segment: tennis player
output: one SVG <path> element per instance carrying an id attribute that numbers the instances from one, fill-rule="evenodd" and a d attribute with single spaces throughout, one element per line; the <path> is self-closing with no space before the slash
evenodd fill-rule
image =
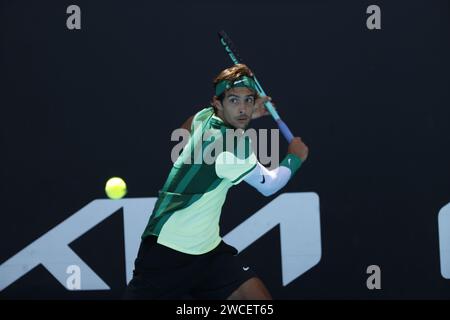
<path id="1" fill-rule="evenodd" d="M 289 145 L 287 154 L 275 170 L 269 170 L 258 161 L 254 152 L 251 138 L 244 133 L 251 120 L 270 114 L 263 105 L 270 97 L 258 97 L 251 70 L 245 64 L 237 64 L 220 72 L 213 82 L 215 93 L 211 104 L 186 120 L 181 127 L 190 131 L 190 138 L 171 170 L 165 184 L 159 192 L 159 196 L 144 232 L 136 260 L 132 279 L 128 285 L 124 295 L 125 299 L 242 299 L 263 300 L 272 298 L 264 284 L 242 259 L 235 248 L 225 243 L 220 236 L 219 221 L 222 207 L 229 189 L 243 181 L 249 184 L 265 196 L 270 196 L 285 186 L 308 156 L 308 148 L 299 137 L 295 137 Z M 215 155 L 214 162 L 197 161 L 195 150 L 201 143 L 204 151 L 213 141 L 220 141 L 224 147 L 230 131 L 234 132 L 233 139 L 234 145 Z M 201 137 L 209 130 L 215 138 L 206 141 Z"/>

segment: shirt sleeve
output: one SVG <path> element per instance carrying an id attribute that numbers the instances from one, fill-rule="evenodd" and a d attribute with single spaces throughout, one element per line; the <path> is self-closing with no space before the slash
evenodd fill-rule
<path id="1" fill-rule="evenodd" d="M 230 180 L 232 184 L 236 185 L 242 181 L 246 175 L 256 167 L 258 162 L 253 150 L 251 143 L 251 139 L 246 135 L 244 138 L 238 141 L 235 148 L 231 152 L 227 150 L 220 153 L 217 157 L 215 163 L 215 170 L 218 177 L 221 178 Z"/>
<path id="2" fill-rule="evenodd" d="M 191 123 L 191 133 L 194 129 L 195 125 L 198 125 L 198 122 L 202 122 L 207 120 L 208 119 L 213 115 L 214 111 L 213 107 L 206 107 L 199 111 L 195 114 Z"/>

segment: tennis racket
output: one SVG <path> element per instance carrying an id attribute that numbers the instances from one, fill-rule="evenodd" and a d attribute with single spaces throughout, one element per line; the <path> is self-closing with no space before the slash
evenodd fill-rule
<path id="1" fill-rule="evenodd" d="M 274 119 L 283 135 L 290 144 L 293 138 L 293 134 L 285 123 L 281 118 L 278 113 L 275 109 L 270 101 L 267 101 L 265 104 L 266 109 L 267 109 Z M 242 63 L 242 59 L 239 55 L 233 43 L 226 33 L 223 30 L 218 33 L 221 42 L 225 49 L 225 50 L 235 65 L 236 64 Z M 253 73 L 253 78 L 256 84 L 257 90 L 260 96 L 267 96 L 260 84 L 256 78 Z"/>

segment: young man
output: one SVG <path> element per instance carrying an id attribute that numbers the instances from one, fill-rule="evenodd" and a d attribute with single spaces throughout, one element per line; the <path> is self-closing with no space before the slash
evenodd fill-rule
<path id="1" fill-rule="evenodd" d="M 222 71 L 214 80 L 215 92 L 211 106 L 200 111 L 186 121 L 182 127 L 190 131 L 191 137 L 175 163 L 163 187 L 159 192 L 159 196 L 148 224 L 142 236 L 142 240 L 136 260 L 132 279 L 125 292 L 125 299 L 177 299 L 189 297 L 196 299 L 271 299 L 269 292 L 259 278 L 241 262 L 236 249 L 223 242 L 219 233 L 219 222 L 222 206 L 229 188 L 244 180 L 264 195 L 268 196 L 283 188 L 308 156 L 308 149 L 299 137 L 295 137 L 288 147 L 288 153 L 277 168 L 271 171 L 259 163 L 251 147 L 251 139 L 243 134 L 251 119 L 255 119 L 269 114 L 263 105 L 270 97 L 258 97 L 251 71 L 244 64 L 239 64 Z M 199 146 L 208 147 L 213 140 L 225 146 L 230 137 L 226 134 L 231 129 L 240 129 L 231 139 L 243 148 L 242 152 L 234 145 L 215 155 L 214 162 L 197 161 L 195 150 Z M 201 136 L 210 129 L 215 139 L 206 140 Z"/>

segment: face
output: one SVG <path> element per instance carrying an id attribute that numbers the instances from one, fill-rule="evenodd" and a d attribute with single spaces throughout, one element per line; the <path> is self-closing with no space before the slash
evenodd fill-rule
<path id="1" fill-rule="evenodd" d="M 225 96 L 222 102 L 215 98 L 214 99 L 214 104 L 218 110 L 218 115 L 226 124 L 230 125 L 235 128 L 245 129 L 248 125 L 251 119 L 254 110 L 255 104 L 255 95 L 253 91 L 245 87 L 237 87 L 226 91 Z"/>

